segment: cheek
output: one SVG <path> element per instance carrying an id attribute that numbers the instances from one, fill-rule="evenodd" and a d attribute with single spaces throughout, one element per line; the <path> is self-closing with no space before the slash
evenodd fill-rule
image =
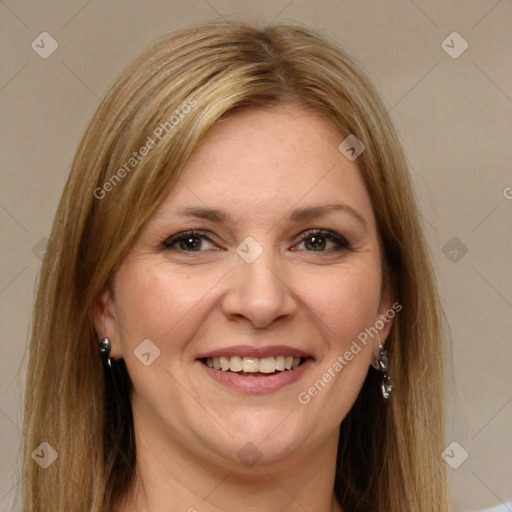
<path id="1" fill-rule="evenodd" d="M 211 292 L 222 277 L 223 271 L 215 272 L 210 268 L 192 275 L 186 270 L 169 269 L 167 262 L 153 262 L 143 258 L 135 258 L 130 261 L 126 261 L 117 272 L 115 284 L 115 313 L 117 321 L 117 338 L 119 342 L 119 356 L 125 360 L 135 392 L 132 398 L 143 396 L 151 403 L 155 396 L 154 389 L 161 389 L 163 385 L 168 387 L 171 393 L 179 393 L 181 388 L 175 386 L 170 374 L 171 368 L 179 368 L 189 361 L 192 348 L 188 345 L 201 323 L 200 317 L 208 306 Z M 145 364 L 143 354 L 150 353 L 148 366 Z M 161 403 L 157 400 L 152 407 L 157 410 Z M 152 344 L 149 344 L 143 340 L 150 340 Z"/>
<path id="2" fill-rule="evenodd" d="M 118 272 L 116 280 L 116 313 L 123 352 L 131 350 L 144 339 L 149 338 L 166 351 L 173 348 L 164 345 L 165 340 L 174 339 L 173 345 L 179 346 L 179 340 L 184 338 L 184 332 L 195 325 L 191 320 L 195 312 L 201 310 L 201 304 L 209 290 L 213 289 L 220 276 L 217 272 L 206 271 L 192 277 L 184 271 L 169 271 L 164 263 L 148 263 L 141 259 L 131 262 L 127 262 Z"/>
<path id="3" fill-rule="evenodd" d="M 336 428 L 351 408 L 364 382 L 372 359 L 375 342 L 365 329 L 372 327 L 378 318 L 381 285 L 378 259 L 368 256 L 366 261 L 340 268 L 335 272 L 316 275 L 316 286 L 308 291 L 308 306 L 315 316 L 317 327 L 322 333 L 325 350 L 317 368 L 297 397 L 299 403 L 308 413 L 305 420 L 310 428 L 314 429 L 314 423 L 320 415 L 323 419 L 325 429 Z"/>
<path id="4" fill-rule="evenodd" d="M 378 317 L 378 310 L 381 296 L 381 278 L 377 261 L 372 257 L 368 257 L 366 262 L 361 262 L 336 269 L 331 269 L 327 272 L 317 272 L 309 279 L 303 276 L 300 294 L 304 298 L 308 307 L 324 328 L 327 337 L 336 348 L 341 350 L 348 343 L 359 335 L 366 328 L 373 324 Z"/>

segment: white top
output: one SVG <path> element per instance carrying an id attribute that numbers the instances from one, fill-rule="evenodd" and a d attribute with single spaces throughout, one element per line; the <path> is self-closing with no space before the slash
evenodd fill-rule
<path id="1" fill-rule="evenodd" d="M 492 508 L 483 510 L 482 512 L 512 512 L 512 500 Z"/>

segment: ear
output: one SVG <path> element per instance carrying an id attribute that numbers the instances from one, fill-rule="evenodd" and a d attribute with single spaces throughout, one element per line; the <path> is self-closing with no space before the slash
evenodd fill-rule
<path id="1" fill-rule="evenodd" d="M 398 302 L 394 302 L 391 290 L 387 286 L 382 292 L 379 306 L 378 317 L 376 320 L 376 327 L 379 331 L 382 344 L 387 339 L 391 331 L 394 319 L 396 315 L 403 307 Z"/>
<path id="2" fill-rule="evenodd" d="M 113 292 L 108 284 L 106 289 L 98 298 L 95 303 L 93 315 L 94 317 L 94 325 L 100 341 L 106 337 L 111 341 L 111 353 L 110 357 L 117 359 L 120 357 L 120 345 L 119 330 L 115 312 Z"/>

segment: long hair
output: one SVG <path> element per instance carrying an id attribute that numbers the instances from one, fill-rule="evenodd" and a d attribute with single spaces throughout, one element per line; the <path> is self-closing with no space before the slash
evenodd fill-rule
<path id="1" fill-rule="evenodd" d="M 426 244 L 420 224 L 406 158 L 382 99 L 351 57 L 333 43 L 300 26 L 279 25 L 258 29 L 239 23 L 210 23 L 170 34 L 140 56 L 116 80 L 97 109 L 78 147 L 51 231 L 51 248 L 43 261 L 34 308 L 25 401 L 23 512 L 112 511 L 135 481 L 136 454 L 129 396 L 130 380 L 122 361 L 115 368 L 114 380 L 98 354 L 98 338 L 93 325 L 93 306 L 138 234 L 172 188 L 203 137 L 225 115 L 241 108 L 290 105 L 322 113 L 339 131 L 341 141 L 352 133 L 366 145 L 356 162 L 372 201 L 383 252 L 383 275 L 402 311 L 396 316 L 387 346 L 395 392 L 387 405 L 379 396 L 379 376 L 371 369 L 356 402 L 341 425 L 334 490 L 341 506 L 350 511 L 413 512 L 448 511 L 449 505 L 442 450 L 444 430 L 442 315 Z M 58 459 L 45 470 L 35 463 L 30 454 L 44 441 L 58 453 Z"/>

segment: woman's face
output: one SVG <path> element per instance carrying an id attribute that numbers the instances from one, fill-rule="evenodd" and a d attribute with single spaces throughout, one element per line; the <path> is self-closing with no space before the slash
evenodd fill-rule
<path id="1" fill-rule="evenodd" d="M 133 384 L 132 403 L 137 435 L 166 450 L 172 448 L 224 466 L 247 468 L 256 463 L 277 465 L 323 449 L 335 450 L 339 425 L 355 401 L 377 349 L 378 336 L 364 336 L 391 304 L 381 293 L 381 266 L 378 237 L 371 202 L 355 161 L 349 161 L 337 148 L 344 138 L 319 115 L 290 107 L 278 111 L 256 109 L 239 112 L 217 124 L 191 159 L 180 180 L 150 220 L 117 271 L 110 290 L 102 296 L 96 315 L 97 330 L 111 339 L 113 358 L 124 358 Z M 384 341 L 390 329 L 390 321 L 380 331 Z"/>

